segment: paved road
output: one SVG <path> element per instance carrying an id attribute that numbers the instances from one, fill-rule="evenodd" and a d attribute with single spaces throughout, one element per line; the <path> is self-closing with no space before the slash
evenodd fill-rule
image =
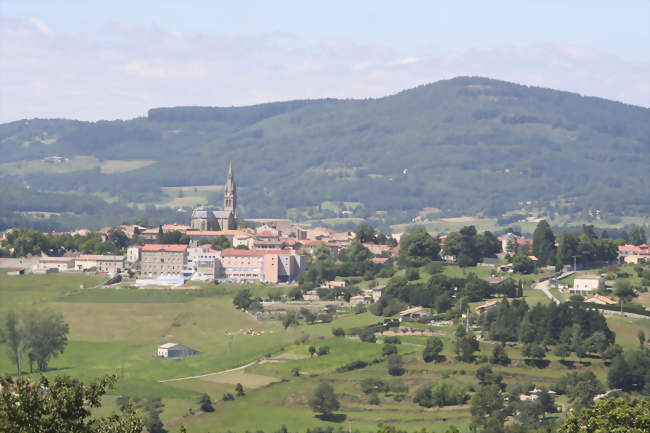
<path id="1" fill-rule="evenodd" d="M 222 374 L 243 369 L 244 369 L 259 362 L 259 360 L 255 360 L 247 364 L 234 368 L 206 374 L 193 376 L 184 377 L 161 380 L 157 382 L 163 383 L 176 381 L 193 379 L 205 377 Z"/>
<path id="2" fill-rule="evenodd" d="M 638 314 L 625 312 L 615 311 L 609 310 L 599 309 L 597 310 L 605 314 L 617 315 L 621 315 L 625 317 L 650 320 L 650 317 Z M 549 282 L 548 280 L 536 284 L 535 289 L 542 290 L 545 295 L 554 302 L 559 305 L 561 301 L 553 296 L 549 289 Z"/>

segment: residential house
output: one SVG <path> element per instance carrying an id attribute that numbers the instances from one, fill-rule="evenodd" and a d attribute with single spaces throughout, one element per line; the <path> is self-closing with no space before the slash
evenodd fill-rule
<path id="1" fill-rule="evenodd" d="M 129 263 L 134 263 L 140 260 L 141 256 L 141 248 L 143 248 L 139 245 L 137 246 L 132 246 L 127 248 L 127 252 L 126 261 Z"/>
<path id="2" fill-rule="evenodd" d="M 643 244 L 639 246 L 631 245 L 623 245 L 618 247 L 618 256 L 619 262 L 633 264 L 643 263 L 646 262 L 650 262 L 650 250 L 647 244 Z"/>
<path id="3" fill-rule="evenodd" d="M 476 313 L 480 315 L 488 310 L 497 306 L 503 302 L 500 300 L 493 300 L 495 301 L 490 301 L 483 304 L 475 308 Z"/>
<path id="4" fill-rule="evenodd" d="M 119 273 L 125 269 L 125 256 L 111 255 L 101 255 L 96 261 L 97 272 L 105 273 L 111 275 L 115 275 Z"/>
<path id="5" fill-rule="evenodd" d="M 417 307 L 413 307 L 403 311 L 399 313 L 399 318 L 400 322 L 407 319 L 417 319 L 427 317 L 431 314 L 423 307 L 419 306 Z"/>

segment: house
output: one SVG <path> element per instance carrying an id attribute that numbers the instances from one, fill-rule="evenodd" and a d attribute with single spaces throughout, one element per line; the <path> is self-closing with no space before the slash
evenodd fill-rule
<path id="1" fill-rule="evenodd" d="M 74 270 L 75 266 L 75 257 L 52 257 L 44 256 L 39 259 L 38 269 L 42 270 L 57 269 L 57 271 L 61 272 L 63 271 Z"/>
<path id="2" fill-rule="evenodd" d="M 590 295 L 604 288 L 605 284 L 605 279 L 597 275 L 589 274 L 574 277 L 573 288 L 569 288 L 569 294 Z"/>
<path id="3" fill-rule="evenodd" d="M 601 305 L 615 305 L 618 303 L 604 296 L 600 295 L 595 295 L 583 301 L 589 303 L 593 303 Z"/>
<path id="4" fill-rule="evenodd" d="M 84 254 L 75 258 L 75 264 L 74 268 L 77 270 L 86 270 L 92 268 L 97 268 L 97 259 L 102 255 L 94 254 Z"/>
<path id="5" fill-rule="evenodd" d="M 650 250 L 647 244 L 643 244 L 638 246 L 632 245 L 622 245 L 618 247 L 618 258 L 620 262 L 635 264 L 646 262 L 650 262 Z"/>
<path id="6" fill-rule="evenodd" d="M 368 297 L 372 299 L 372 302 L 376 302 L 381 298 L 382 292 L 385 287 L 385 285 L 381 285 L 373 288 L 367 289 L 363 291 L 364 296 Z"/>
<path id="7" fill-rule="evenodd" d="M 367 302 L 366 297 L 365 297 L 361 295 L 357 295 L 350 298 L 350 302 L 349 300 L 351 306 L 356 306 L 354 305 L 365 303 Z"/>
<path id="8" fill-rule="evenodd" d="M 96 264 L 97 272 L 106 273 L 106 274 L 115 275 L 125 269 L 125 256 L 111 255 L 102 255 L 96 259 Z"/>
<path id="9" fill-rule="evenodd" d="M 187 252 L 187 245 L 179 244 L 144 244 L 141 249 L 141 268 L 140 272 L 142 276 L 146 276 L 156 278 L 162 275 L 173 276 L 181 276 L 186 262 Z"/>
<path id="10" fill-rule="evenodd" d="M 129 263 L 134 263 L 140 260 L 141 256 L 141 246 L 137 245 L 139 246 L 132 246 L 127 248 L 127 252 L 126 261 Z"/>
<path id="11" fill-rule="evenodd" d="M 167 343 L 160 345 L 157 349 L 157 356 L 163 358 L 182 359 L 188 356 L 200 354 L 200 352 L 179 344 L 173 343 Z"/>
<path id="12" fill-rule="evenodd" d="M 141 237 L 146 240 L 156 240 L 160 231 L 162 230 L 163 234 L 171 232 L 178 231 L 184 234 L 189 230 L 191 230 L 191 227 L 186 225 L 172 224 L 163 224 L 162 226 L 145 230 L 143 230 L 140 234 Z"/>
<path id="13" fill-rule="evenodd" d="M 326 288 L 330 289 L 335 288 L 346 288 L 348 284 L 346 280 L 331 280 L 333 281 L 328 281 L 321 284 L 320 288 Z"/>
<path id="14" fill-rule="evenodd" d="M 502 287 L 510 284 L 514 284 L 514 280 L 512 278 L 508 277 L 485 277 L 484 280 L 488 282 L 491 286 L 496 287 Z"/>
<path id="15" fill-rule="evenodd" d="M 7 275 L 12 276 L 17 276 L 24 275 L 25 273 L 25 269 L 23 268 L 11 268 L 7 270 Z"/>
<path id="16" fill-rule="evenodd" d="M 480 315 L 481 314 L 486 311 L 498 305 L 503 301 L 500 300 L 496 300 L 485 303 L 475 308 L 476 313 Z"/>
<path id="17" fill-rule="evenodd" d="M 406 319 L 417 319 L 430 316 L 430 314 L 424 307 L 418 306 L 420 307 L 416 307 L 410 308 L 399 313 L 399 318 L 400 322 Z"/>

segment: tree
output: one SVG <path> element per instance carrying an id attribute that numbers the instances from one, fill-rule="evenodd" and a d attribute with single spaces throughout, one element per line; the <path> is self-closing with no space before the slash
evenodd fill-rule
<path id="1" fill-rule="evenodd" d="M 240 289 L 236 294 L 233 299 L 233 303 L 237 308 L 245 310 L 249 307 L 252 301 L 250 289 Z"/>
<path id="2" fill-rule="evenodd" d="M 553 354 L 560 357 L 563 362 L 565 360 L 564 359 L 570 355 L 571 351 L 569 345 L 565 343 L 561 343 L 554 347 Z"/>
<path id="3" fill-rule="evenodd" d="M 538 258 L 538 264 L 541 266 L 545 266 L 551 264 L 555 264 L 556 256 L 555 237 L 549 225 L 546 220 L 541 220 L 537 225 L 533 235 L 532 253 Z"/>
<path id="4" fill-rule="evenodd" d="M 294 311 L 288 311 L 284 317 L 282 321 L 282 323 L 285 329 L 289 327 L 290 326 L 298 326 L 299 322 L 298 321 L 298 314 Z"/>
<path id="5" fill-rule="evenodd" d="M 593 409 L 589 408 L 585 408 L 578 412 L 573 412 L 559 429 L 557 433 L 598 433 L 602 432 L 615 433 L 645 433 L 650 431 L 650 402 L 643 399 L 634 399 L 627 401 L 621 398 L 616 399 L 610 398 L 598 401 Z"/>
<path id="6" fill-rule="evenodd" d="M 431 337 L 427 339 L 425 347 L 423 351 L 423 360 L 428 363 L 438 359 L 439 355 L 443 348 L 443 340 L 439 337 Z"/>
<path id="7" fill-rule="evenodd" d="M 108 389 L 113 388 L 116 382 L 116 376 L 104 376 L 87 385 L 68 376 L 57 376 L 51 381 L 42 376 L 34 386 L 31 379 L 21 377 L 15 378 L 7 376 L 0 378 L 0 431 L 10 433 L 38 433 L 42 432 L 55 433 L 140 433 L 144 426 L 129 404 L 125 405 L 121 414 L 114 414 L 108 417 L 98 417 L 92 414 L 90 410 L 101 406 L 101 399 Z"/>
<path id="8" fill-rule="evenodd" d="M 607 381 L 610 388 L 620 388 L 627 391 L 633 386 L 633 380 L 631 376 L 631 369 L 623 355 L 621 354 L 615 358 L 610 366 L 607 376 Z"/>
<path id="9" fill-rule="evenodd" d="M 245 395 L 244 389 L 241 383 L 237 383 L 235 387 L 235 391 L 238 397 L 241 397 Z"/>
<path id="10" fill-rule="evenodd" d="M 293 286 L 289 291 L 287 295 L 287 297 L 291 300 L 301 300 L 303 299 L 303 295 L 302 291 L 299 286 Z"/>
<path id="11" fill-rule="evenodd" d="M 359 242 L 364 243 L 377 243 L 377 234 L 374 228 L 368 224 L 362 223 L 357 227 L 355 239 L 359 240 Z"/>
<path id="12" fill-rule="evenodd" d="M 645 334 L 643 330 L 639 330 L 637 334 L 637 337 L 639 341 L 640 350 L 644 350 L 645 348 L 645 344 L 646 338 Z"/>
<path id="13" fill-rule="evenodd" d="M 119 228 L 112 228 L 108 233 L 108 238 L 116 247 L 120 249 L 124 249 L 128 244 L 129 240 L 124 231 Z"/>
<path id="14" fill-rule="evenodd" d="M 67 344 L 67 335 L 69 332 L 69 327 L 63 320 L 62 315 L 51 310 L 30 310 L 24 315 L 25 345 L 25 349 L 28 354 L 30 365 L 30 372 L 32 372 L 32 362 L 35 360 L 40 371 L 46 370 L 49 359 L 63 353 Z"/>
<path id="15" fill-rule="evenodd" d="M 18 315 L 14 312 L 10 311 L 5 317 L 2 323 L 2 328 L 0 328 L 0 341 L 6 344 L 8 355 L 11 360 L 16 366 L 19 377 L 22 373 L 22 356 L 25 344 L 25 331 L 21 323 L 20 323 Z"/>
<path id="16" fill-rule="evenodd" d="M 433 406 L 433 401 L 432 388 L 430 384 L 424 384 L 417 389 L 413 398 L 413 402 L 414 402 L 423 407 L 429 408 Z"/>
<path id="17" fill-rule="evenodd" d="M 331 415 L 333 411 L 340 409 L 340 404 L 331 385 L 325 382 L 321 382 L 316 388 L 312 396 L 309 400 L 310 407 L 315 411 L 327 416 Z"/>
<path id="18" fill-rule="evenodd" d="M 472 362 L 474 359 L 474 352 L 479 350 L 479 344 L 476 338 L 473 334 L 467 334 L 461 325 L 457 330 L 455 342 L 455 352 L 457 356 L 461 361 L 466 362 Z"/>
<path id="19" fill-rule="evenodd" d="M 477 421 L 482 420 L 487 416 L 500 409 L 503 407 L 503 400 L 500 394 L 500 389 L 498 385 L 494 384 L 484 385 L 479 387 L 473 397 L 472 397 L 470 410 L 472 415 Z"/>
<path id="20" fill-rule="evenodd" d="M 643 227 L 634 225 L 628 230 L 629 242 L 630 244 L 638 246 L 647 243 L 646 233 Z"/>
<path id="21" fill-rule="evenodd" d="M 224 249 L 230 248 L 231 246 L 230 242 L 227 237 L 221 235 L 211 241 L 210 244 L 213 249 L 220 251 Z"/>
<path id="22" fill-rule="evenodd" d="M 403 367 L 403 361 L 401 356 L 397 354 L 389 355 L 387 359 L 388 373 L 393 376 L 400 376 L 404 374 L 405 370 Z"/>
<path id="23" fill-rule="evenodd" d="M 333 328 L 332 330 L 332 334 L 337 337 L 341 337 L 345 336 L 345 330 L 342 328 Z"/>
<path id="24" fill-rule="evenodd" d="M 440 260 L 439 252 L 440 248 L 439 240 L 432 237 L 423 228 L 417 227 L 404 234 L 400 239 L 400 247 L 399 262 L 400 266 L 420 267 L 432 261 Z"/>
<path id="25" fill-rule="evenodd" d="M 308 350 L 310 354 L 310 357 L 313 357 L 316 352 L 316 350 L 315 346 L 311 345 L 312 346 L 309 346 Z"/>
<path id="26" fill-rule="evenodd" d="M 489 362 L 493 364 L 503 365 L 504 366 L 508 365 L 511 361 L 505 350 L 505 344 L 501 343 L 494 346 L 489 358 Z"/>
<path id="27" fill-rule="evenodd" d="M 211 399 L 208 394 L 204 393 L 199 399 L 200 409 L 204 412 L 212 412 L 215 410 Z"/>
<path id="28" fill-rule="evenodd" d="M 512 259 L 513 271 L 521 273 L 526 274 L 533 272 L 535 266 L 533 260 L 525 254 L 517 253 Z"/>
<path id="29" fill-rule="evenodd" d="M 635 292 L 628 280 L 620 279 L 616 281 L 615 286 L 614 295 L 619 298 L 620 305 L 622 310 L 623 303 L 628 301 L 635 296 Z"/>
<path id="30" fill-rule="evenodd" d="M 393 344 L 384 344 L 382 347 L 382 355 L 385 356 L 386 356 L 398 353 L 397 352 L 397 346 Z"/>

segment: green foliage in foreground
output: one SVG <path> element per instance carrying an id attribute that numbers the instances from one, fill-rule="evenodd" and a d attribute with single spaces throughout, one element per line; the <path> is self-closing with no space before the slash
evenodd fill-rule
<path id="1" fill-rule="evenodd" d="M 0 395 L 0 431 L 11 433 L 141 433 L 143 425 L 130 406 L 126 406 L 120 415 L 114 414 L 108 417 L 98 418 L 91 418 L 91 408 L 101 407 L 101 397 L 116 384 L 116 376 L 103 377 L 86 385 L 68 376 L 57 376 L 52 382 L 43 376 L 34 384 L 29 379 L 22 377 L 15 379 L 8 376 L 0 379 L 1 388 Z"/>
<path id="2" fill-rule="evenodd" d="M 635 399 L 628 401 L 620 399 L 606 399 L 599 401 L 593 409 L 589 408 L 585 408 L 569 417 L 566 422 L 558 431 L 558 433 L 599 433 L 603 432 L 612 433 L 645 433 L 650 431 L 650 404 L 649 400 Z"/>

